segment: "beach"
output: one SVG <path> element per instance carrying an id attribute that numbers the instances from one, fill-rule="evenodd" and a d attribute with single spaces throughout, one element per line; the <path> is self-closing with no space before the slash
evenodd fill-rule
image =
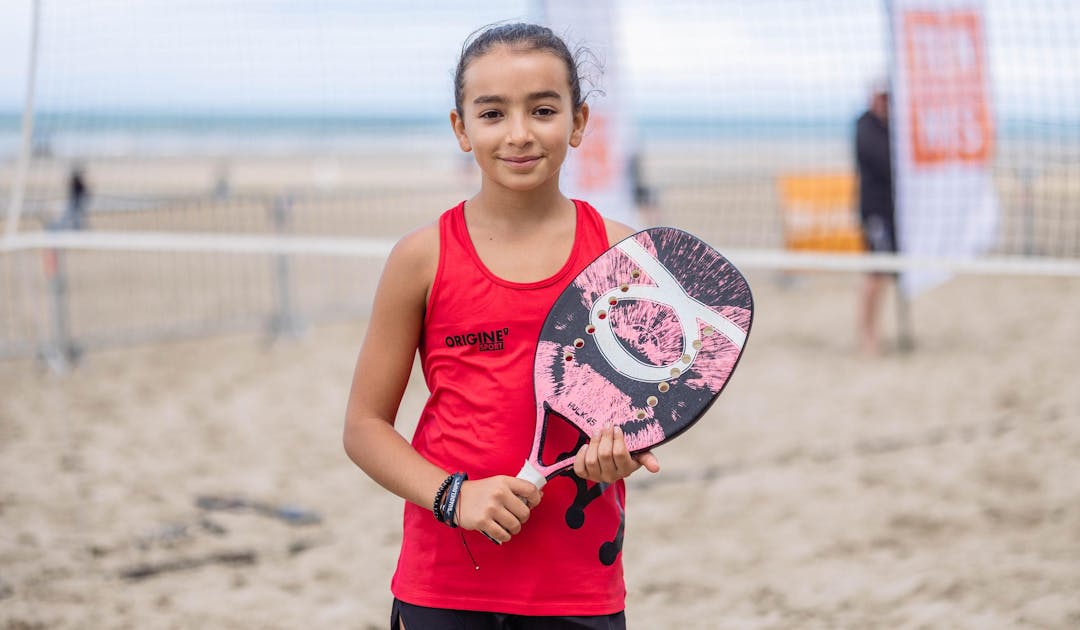
<path id="1" fill-rule="evenodd" d="M 385 259 L 397 241 L 478 192 L 481 160 L 510 170 L 485 184 L 484 210 L 546 192 L 556 157 L 562 190 L 637 228 L 666 224 L 693 233 L 741 266 L 752 287 L 755 313 L 742 358 L 719 398 L 693 427 L 655 450 L 662 470 L 628 477 L 623 549 L 628 627 L 634 630 L 1069 630 L 1080 629 L 1080 386 L 1080 2 L 796 2 L 226 3 L 22 2 L 0 4 L 0 204 L 0 621 L 0 630 L 382 630 L 389 627 L 404 502 L 369 478 L 344 452 L 346 405 Z M 857 207 L 856 119 L 873 102 L 890 140 L 877 157 L 892 176 L 899 254 L 840 256 L 864 246 Z M 902 300 L 890 285 L 882 309 L 882 353 L 861 352 L 858 318 L 867 272 L 941 266 L 964 272 L 930 281 Z M 429 394 L 417 358 L 394 427 L 410 440 Z M 547 46 L 547 30 L 506 50 L 483 29 L 520 20 L 549 24 L 569 48 Z M 589 121 L 569 163 L 551 149 L 572 104 L 575 121 Z M 491 50 L 512 67 L 476 62 Z M 530 73 L 506 87 L 504 68 Z M 450 122 L 469 121 L 467 137 L 457 138 Z M 535 510 L 568 510 L 553 499 Z"/>
<path id="2" fill-rule="evenodd" d="M 855 352 L 853 325 L 857 276 L 813 273 L 782 282 L 772 273 L 751 274 L 758 311 L 744 360 L 720 400 L 690 433 L 657 450 L 664 470 L 630 477 L 625 561 L 630 628 L 1072 628 L 1080 619 L 1080 394 L 1071 385 L 1078 371 L 1074 344 L 1080 337 L 1080 282 L 1074 279 L 961 277 L 918 297 L 911 305 L 917 348 L 870 359 Z M 401 502 L 370 480 L 345 457 L 340 441 L 344 406 L 365 323 L 357 321 L 311 328 L 302 337 L 271 342 L 248 333 L 90 352 L 70 375 L 58 377 L 33 360 L 0 361 L 0 628 L 384 628 L 388 621 L 391 577 L 400 535 Z M 425 387 L 414 371 L 396 426 L 408 436 L 424 399 Z M 232 499 L 231 507 L 199 508 L 199 499 Z"/>
<path id="3" fill-rule="evenodd" d="M 1080 278 L 962 275 L 910 299 L 915 349 L 897 349 L 895 304 L 886 303 L 884 356 L 864 357 L 856 350 L 855 317 L 861 276 L 850 273 L 749 271 L 757 312 L 745 355 L 729 385 L 705 418 L 686 434 L 658 449 L 662 472 L 630 476 L 624 559 L 630 628 L 804 629 L 809 628 L 1075 628 L 1080 623 L 1080 393 L 1073 385 L 1080 368 Z M 403 502 L 368 479 L 344 454 L 341 441 L 345 404 L 381 260 L 297 255 L 289 268 L 300 327 L 273 335 L 277 258 L 271 254 L 86 251 L 65 251 L 71 334 L 84 350 L 72 371 L 58 375 L 30 352 L 0 361 L 0 630 L 103 628 L 386 628 Z M 92 229 L 265 234 L 282 228 L 272 217 L 288 198 L 290 234 L 395 239 L 468 195 L 476 176 L 451 158 L 369 156 L 230 160 L 226 195 L 212 196 L 221 161 L 189 158 L 149 161 L 106 159 L 88 164 L 90 182 L 115 210 L 89 216 Z M 674 148 L 650 154 L 646 170 L 660 188 L 663 221 L 698 233 L 719 247 L 779 247 L 777 188 L 761 163 L 745 175 L 693 171 L 694 156 Z M 5 259 L 6 294 L 24 300 L 8 310 L 4 334 L 30 338 L 47 328 L 48 296 L 40 251 Z M 408 438 L 427 394 L 416 368 L 395 425 Z M 42 161 L 32 172 L 36 192 L 62 189 L 65 163 Z M 392 176 L 407 165 L 432 171 L 424 185 L 410 189 Z M 832 169 L 844 161 L 839 151 L 821 162 Z M 152 192 L 159 205 L 139 207 Z"/>

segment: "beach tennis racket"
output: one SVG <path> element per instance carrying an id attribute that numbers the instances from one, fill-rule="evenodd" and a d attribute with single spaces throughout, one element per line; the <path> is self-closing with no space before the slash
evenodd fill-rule
<path id="1" fill-rule="evenodd" d="M 639 453 L 664 443 L 683 433 L 703 416 L 727 384 L 743 352 L 752 323 L 753 301 L 749 285 L 737 268 L 712 247 L 689 233 L 668 226 L 643 230 L 616 244 L 583 269 L 552 305 L 539 336 L 534 363 L 534 382 L 537 410 L 535 435 L 531 453 L 518 476 L 542 487 L 548 480 L 572 467 L 577 448 L 607 424 L 621 427 L 630 453 Z"/>

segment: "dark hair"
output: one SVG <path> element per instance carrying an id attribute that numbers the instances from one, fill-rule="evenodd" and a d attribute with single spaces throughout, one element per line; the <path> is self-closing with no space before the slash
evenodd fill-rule
<path id="1" fill-rule="evenodd" d="M 582 94 L 580 73 L 578 67 L 579 62 L 563 40 L 549 28 L 540 25 L 527 23 L 509 23 L 485 27 L 474 33 L 465 41 L 456 69 L 454 79 L 455 105 L 459 115 L 463 116 L 464 72 L 472 61 L 486 54 L 497 46 L 504 45 L 518 50 L 550 52 L 565 63 L 571 91 L 571 101 L 575 110 L 580 109 L 585 100 Z M 579 49 L 578 56 L 589 53 L 583 49 Z"/>

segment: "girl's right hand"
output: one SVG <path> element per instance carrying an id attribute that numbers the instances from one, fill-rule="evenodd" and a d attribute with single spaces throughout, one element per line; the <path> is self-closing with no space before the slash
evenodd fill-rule
<path id="1" fill-rule="evenodd" d="M 459 526 L 465 529 L 479 531 L 500 543 L 508 542 L 512 536 L 519 533 L 523 524 L 528 520 L 531 509 L 538 505 L 542 497 L 542 492 L 531 482 L 509 476 L 494 476 L 487 478 L 467 481 L 462 485 L 461 494 L 456 512 L 456 519 Z"/>

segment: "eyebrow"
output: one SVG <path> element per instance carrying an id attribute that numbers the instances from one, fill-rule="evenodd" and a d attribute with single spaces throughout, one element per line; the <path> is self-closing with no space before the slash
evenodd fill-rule
<path id="1" fill-rule="evenodd" d="M 560 100 L 562 96 L 558 91 L 551 90 L 528 93 L 526 100 L 531 101 L 550 99 Z M 480 95 L 474 99 L 473 104 L 502 104 L 507 102 L 507 98 L 497 95 Z"/>

